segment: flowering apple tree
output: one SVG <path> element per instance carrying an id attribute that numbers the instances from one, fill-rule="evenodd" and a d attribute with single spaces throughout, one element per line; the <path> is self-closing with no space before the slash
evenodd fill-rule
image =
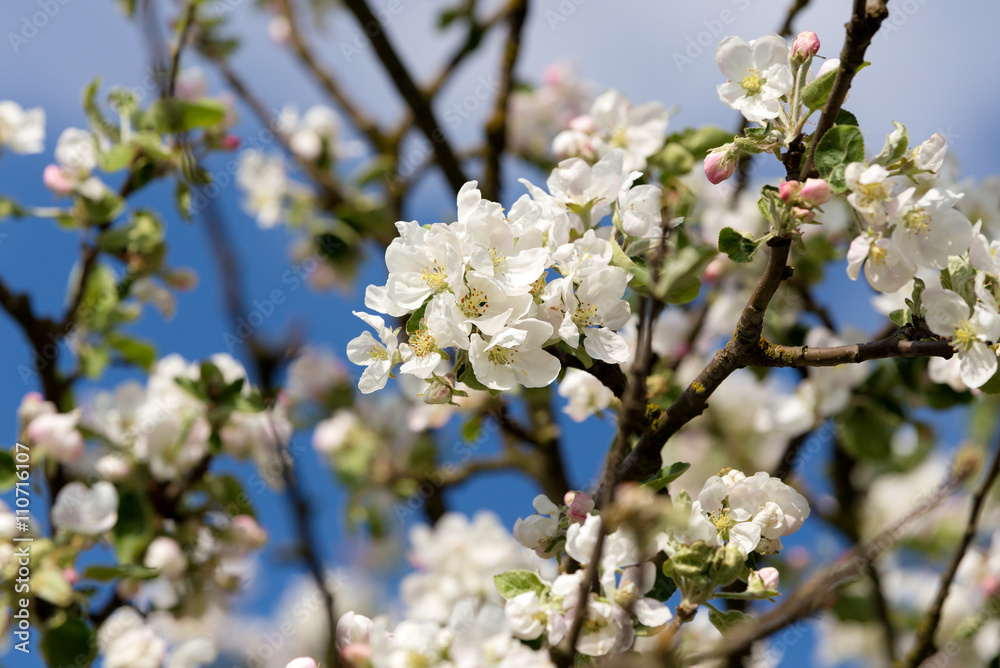
<path id="1" fill-rule="evenodd" d="M 237 47 L 225 2 L 179 1 L 157 72 L 156 99 L 95 80 L 83 93 L 88 127 L 58 130 L 53 162 L 39 176 L 58 204 L 44 207 L 0 197 L 0 219 L 47 219 L 81 241 L 63 313 L 42 314 L 30 298 L 0 282 L 0 303 L 34 354 L 18 373 L 36 384 L 18 407 L 18 444 L 0 455 L 0 539 L 0 619 L 14 657 L 36 647 L 49 666 L 169 666 L 373 666 L 776 665 L 809 623 L 827 663 L 856 659 L 875 665 L 994 665 L 1000 656 L 1000 508 L 988 498 L 1000 471 L 996 444 L 1000 310 L 1000 203 L 995 182 L 957 182 L 942 134 L 911 140 L 904 123 L 894 123 L 882 145 L 844 105 L 852 84 L 867 85 L 865 50 L 890 13 L 885 1 L 855 1 L 838 58 L 809 30 L 791 39 L 788 27 L 807 2 L 794 2 L 781 33 L 723 37 L 717 45 L 718 100 L 739 113 L 739 128 L 675 127 L 665 106 L 599 90 L 566 65 L 553 65 L 537 86 L 514 80 L 529 1 L 513 0 L 486 17 L 474 1 L 443 10 L 440 25 L 468 36 L 435 77 L 417 82 L 383 27 L 394 11 L 357 0 L 305 8 L 289 0 L 262 3 L 272 39 L 287 48 L 332 104 L 272 113 L 230 61 Z M 318 291 L 351 285 L 362 262 L 384 264 L 385 282 L 364 286 L 364 306 L 342 325 L 355 337 L 337 354 L 293 338 L 267 342 L 245 321 L 231 349 L 194 362 L 135 337 L 128 327 L 150 305 L 169 320 L 179 291 L 195 288 L 195 273 L 171 263 L 165 221 L 173 215 L 207 228 L 209 249 L 222 270 L 227 314 L 237 323 L 247 311 L 236 254 L 214 199 L 227 184 L 207 166 L 222 155 L 232 163 L 243 209 L 263 228 L 286 226 L 306 281 Z M 323 561 L 299 478 L 295 433 L 304 431 L 346 496 L 348 525 L 384 554 L 408 525 L 410 563 L 397 594 L 377 603 L 361 591 L 371 572 L 350 576 Z M 258 485 L 291 498 L 299 558 L 311 574 L 266 653 L 231 608 L 268 538 L 253 497 Z M 328 12 L 352 14 L 406 106 L 404 117 L 387 126 L 362 107 L 317 54 L 302 26 Z M 487 34 L 502 33 L 505 45 L 480 146 L 458 151 L 431 103 Z M 538 487 L 537 497 L 504 499 L 522 515 L 511 527 L 486 510 L 469 517 L 449 509 L 446 490 L 494 471 L 515 471 Z M 875 289 L 885 328 L 874 336 L 839 327 L 814 291 L 832 271 Z M 45 111 L 0 101 L 0 146 L 5 161 L 45 150 Z M 561 439 L 567 420 L 602 426 L 611 436 L 591 485 L 571 485 L 564 460 L 574 446 Z M 407 220 L 409 193 L 436 169 L 450 188 L 445 220 Z M 970 442 L 949 456 L 938 442 L 932 411 L 961 405 L 972 418 Z M 275 146 L 257 145 L 234 134 L 239 112 L 255 114 Z M 846 547 L 838 558 L 822 557 L 806 545 L 825 525 Z M 133 200 L 160 183 L 174 194 L 176 210 L 154 210 Z M 102 380 L 113 367 L 129 368 L 135 378 L 84 396 L 79 383 Z M 751 179 L 753 165 L 774 158 L 785 178 Z M 424 162 L 412 166 L 403 147 L 406 138 L 426 141 Z M 824 475 L 806 474 L 803 461 L 821 453 L 830 459 Z M 226 460 L 248 461 L 257 471 L 248 481 L 228 471 Z M 142 3 L 122 2 L 138 23 L 154 20 Z M 219 74 L 228 90 L 211 93 L 201 67 Z M 19 500 L 29 493 L 42 500 L 28 512 Z"/>

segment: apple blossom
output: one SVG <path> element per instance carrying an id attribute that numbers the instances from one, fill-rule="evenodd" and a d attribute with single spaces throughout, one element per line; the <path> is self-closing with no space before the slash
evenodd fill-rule
<path id="1" fill-rule="evenodd" d="M 81 413 L 80 408 L 68 413 L 43 413 L 33 418 L 27 426 L 25 432 L 28 439 L 37 447 L 55 460 L 61 462 L 72 462 L 77 460 L 82 456 L 84 449 L 84 440 L 78 429 Z"/>
<path id="2" fill-rule="evenodd" d="M 847 165 L 844 174 L 846 186 L 851 192 L 847 197 L 848 202 L 858 211 L 867 222 L 877 225 L 886 223 L 888 205 L 891 198 L 892 184 L 889 180 L 889 172 L 880 165 L 872 165 L 867 167 L 863 164 L 855 162 Z"/>
<path id="3" fill-rule="evenodd" d="M 927 325 L 932 332 L 940 336 L 949 337 L 960 361 L 961 380 L 970 388 L 979 388 L 993 377 L 998 367 L 997 353 L 987 342 L 1000 342 L 1000 317 L 994 308 L 988 309 L 978 304 L 972 309 L 963 298 L 951 290 L 928 288 L 922 293 L 922 300 L 927 310 L 926 317 Z"/>
<path id="4" fill-rule="evenodd" d="M 126 606 L 115 610 L 104 622 L 98 630 L 97 638 L 105 664 L 108 668 L 159 668 L 166 654 L 167 643 L 146 624 L 142 617 L 134 608 Z"/>
<path id="5" fill-rule="evenodd" d="M 721 101 L 740 112 L 751 122 L 763 123 L 778 116 L 780 109 L 780 98 L 791 90 L 793 83 L 791 71 L 788 65 L 789 48 L 782 37 L 772 33 L 747 43 L 739 37 L 731 36 L 723 39 L 716 51 L 716 62 L 728 81 L 718 86 L 718 95 Z"/>
<path id="6" fill-rule="evenodd" d="M 381 317 L 355 311 L 354 314 L 372 327 L 380 337 L 377 342 L 370 332 L 364 332 L 349 343 L 347 350 L 348 359 L 352 362 L 366 367 L 359 382 L 359 388 L 362 393 L 368 394 L 384 387 L 393 367 L 397 363 L 398 345 L 396 332 L 387 327 Z"/>
<path id="7" fill-rule="evenodd" d="M 512 390 L 518 385 L 529 387 L 542 387 L 552 383 L 562 367 L 557 358 L 540 348 L 552 334 L 552 327 L 548 323 L 533 319 L 523 319 L 497 332 L 488 342 L 478 334 L 473 334 L 470 340 L 469 358 L 477 379 L 488 388 L 498 390 Z"/>
<path id="8" fill-rule="evenodd" d="M 808 31 L 800 32 L 793 41 L 791 48 L 791 58 L 800 61 L 804 61 L 817 53 L 820 47 L 820 42 L 815 32 Z"/>
<path id="9" fill-rule="evenodd" d="M 59 491 L 53 504 L 51 515 L 54 526 L 78 534 L 95 536 L 110 530 L 117 523 L 119 498 L 117 490 L 113 484 L 105 481 L 98 482 L 89 488 L 82 483 L 73 481 L 67 484 Z"/>
<path id="10" fill-rule="evenodd" d="M 735 173 L 739 160 L 740 152 L 734 143 L 729 143 L 711 150 L 704 160 L 704 172 L 709 181 L 716 185 L 728 179 Z"/>
<path id="11" fill-rule="evenodd" d="M 175 579 L 183 575 L 187 569 L 187 560 L 179 544 L 172 538 L 165 536 L 157 536 L 147 548 L 143 563 L 147 567 L 158 571 L 169 578 Z"/>
<path id="12" fill-rule="evenodd" d="M 614 397 L 613 392 L 609 389 L 599 380 L 589 373 L 575 369 L 568 369 L 558 389 L 558 394 L 569 400 L 563 411 L 576 422 L 581 422 L 607 408 Z"/>
<path id="13" fill-rule="evenodd" d="M 940 271 L 948 266 L 948 257 L 952 255 L 962 255 L 968 250 L 973 238 L 972 226 L 968 219 L 953 206 L 961 197 L 951 191 L 933 187 L 917 199 L 915 188 L 909 188 L 893 198 L 889 208 L 889 224 L 894 225 L 892 239 L 898 250 L 916 264 Z"/>
<path id="14" fill-rule="evenodd" d="M 45 114 L 44 109 L 40 108 L 25 110 L 16 102 L 5 100 L 0 102 L 0 145 L 8 145 L 13 152 L 21 154 L 29 154 L 40 153 L 44 150 L 45 127 Z"/>

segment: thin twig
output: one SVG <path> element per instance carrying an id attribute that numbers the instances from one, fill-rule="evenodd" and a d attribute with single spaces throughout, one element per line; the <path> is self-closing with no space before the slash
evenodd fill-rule
<path id="1" fill-rule="evenodd" d="M 1000 444 L 997 444 L 997 451 L 987 472 L 980 486 L 974 493 L 968 521 L 964 533 L 947 569 L 941 578 L 941 583 L 936 598 L 919 626 L 917 637 L 913 648 L 907 657 L 905 665 L 915 667 L 937 651 L 934 638 L 940 622 L 942 609 L 959 567 L 976 534 L 986 498 L 1000 474 Z"/>
<path id="2" fill-rule="evenodd" d="M 166 98 L 172 98 L 175 96 L 176 82 L 179 72 L 181 55 L 186 42 L 195 22 L 197 3 L 191 0 L 188 5 L 183 19 L 184 23 L 181 29 L 177 44 L 173 50 L 166 88 Z"/>

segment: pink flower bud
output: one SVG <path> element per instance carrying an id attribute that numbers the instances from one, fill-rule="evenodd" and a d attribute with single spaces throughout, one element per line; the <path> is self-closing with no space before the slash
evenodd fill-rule
<path id="1" fill-rule="evenodd" d="M 729 178 L 735 173 L 739 155 L 739 153 L 734 144 L 730 143 L 713 150 L 706 157 L 704 161 L 704 171 L 709 181 L 714 184 L 718 184 Z"/>
<path id="2" fill-rule="evenodd" d="M 597 132 L 599 129 L 596 122 L 593 117 L 587 114 L 584 114 L 571 120 L 569 124 L 569 129 L 579 132 L 589 134 Z"/>
<path id="3" fill-rule="evenodd" d="M 66 176 L 62 168 L 54 164 L 50 164 L 43 170 L 43 184 L 59 196 L 67 196 L 73 191 L 73 184 Z"/>
<path id="4" fill-rule="evenodd" d="M 756 576 L 761 578 L 764 589 L 772 591 L 778 591 L 780 573 L 775 567 L 765 567 L 756 572 Z"/>
<path id="5" fill-rule="evenodd" d="M 576 492 L 570 491 L 565 495 L 564 500 L 568 506 L 567 511 L 567 515 L 573 520 L 580 522 L 585 521 L 591 511 L 594 509 L 595 505 L 593 498 L 588 494 L 581 492 Z"/>
<path id="6" fill-rule="evenodd" d="M 79 578 L 79 572 L 74 568 L 70 567 L 63 570 L 63 577 L 66 582 L 72 586 L 78 582 Z"/>
<path id="7" fill-rule="evenodd" d="M 232 134 L 228 134 L 223 137 L 221 142 L 221 146 L 226 150 L 232 151 L 238 149 L 241 143 L 241 140 L 239 136 Z"/>
<path id="8" fill-rule="evenodd" d="M 544 68 L 543 73 L 543 83 L 548 86 L 557 87 L 561 85 L 567 73 L 567 68 L 564 64 L 558 63 L 552 63 Z"/>
<path id="9" fill-rule="evenodd" d="M 242 547 L 253 550 L 261 547 L 267 542 L 267 533 L 257 522 L 254 518 L 248 515 L 239 515 L 232 519 L 232 528 L 236 544 Z"/>
<path id="10" fill-rule="evenodd" d="M 813 221 L 816 213 L 811 210 L 796 206 L 792 208 L 792 212 L 795 217 L 802 222 L 809 223 Z"/>
<path id="11" fill-rule="evenodd" d="M 782 182 L 779 186 L 779 194 L 782 201 L 787 203 L 794 199 L 801 189 L 802 185 L 799 181 L 793 180 Z"/>
<path id="12" fill-rule="evenodd" d="M 790 58 L 803 62 L 817 53 L 820 47 L 820 42 L 817 35 L 813 32 L 809 31 L 804 31 L 799 34 L 792 43 Z"/>
<path id="13" fill-rule="evenodd" d="M 798 196 L 802 203 L 810 207 L 819 206 L 827 202 L 831 195 L 831 189 L 829 183 L 823 179 L 817 178 L 808 178 L 798 192 Z"/>
<path id="14" fill-rule="evenodd" d="M 372 655 L 371 647 L 366 644 L 356 643 L 347 646 L 341 654 L 342 659 L 350 666 L 367 666 Z"/>

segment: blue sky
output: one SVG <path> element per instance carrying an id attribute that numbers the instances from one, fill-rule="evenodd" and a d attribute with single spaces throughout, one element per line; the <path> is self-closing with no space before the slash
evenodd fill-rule
<path id="1" fill-rule="evenodd" d="M 539 81 L 545 64 L 568 59 L 601 88 L 617 87 L 636 102 L 655 100 L 680 109 L 670 128 L 707 123 L 734 126 L 734 113 L 716 100 L 715 86 L 722 80 L 713 58 L 715 44 L 728 33 L 750 39 L 775 29 L 784 14 L 787 2 L 771 0 L 717 0 L 702 2 L 541 0 L 533 4 L 518 72 L 522 79 Z M 941 28 L 955 23 L 956 5 L 936 0 L 892 1 L 889 29 L 874 40 L 867 57 L 875 64 L 860 74 L 846 107 L 855 113 L 876 151 L 893 120 L 904 122 L 917 143 L 936 131 L 946 134 L 965 174 L 981 178 L 995 171 L 1000 132 L 994 118 L 1000 91 L 995 82 L 1000 59 L 994 45 L 1000 4 L 984 0 L 961 3 L 961 30 Z M 23 23 L 41 10 L 39 2 L 18 0 L 0 3 L 0 96 L 47 112 L 46 152 L 35 156 L 4 155 L 0 165 L 0 193 L 34 205 L 49 205 L 54 199 L 40 182 L 62 128 L 86 125 L 79 103 L 82 88 L 98 74 L 107 85 L 140 86 L 147 73 L 147 59 L 139 28 L 125 19 L 110 0 L 49 2 L 59 10 L 34 34 Z M 239 207 L 239 191 L 231 184 L 217 201 L 242 260 L 246 295 L 252 301 L 283 288 L 289 297 L 262 326 L 264 334 L 275 335 L 295 325 L 311 342 L 341 353 L 357 329 L 348 311 L 361 306 L 363 281 L 346 295 L 288 288 L 281 278 L 289 268 L 290 236 L 283 229 L 261 230 Z M 166 323 L 150 310 L 133 332 L 157 342 L 161 356 L 174 351 L 194 360 L 225 349 L 224 335 L 236 331 L 221 307 L 218 278 L 200 224 L 184 224 L 172 211 L 169 184 L 145 190 L 132 205 L 155 207 L 167 217 L 170 263 L 195 268 L 202 278 L 197 291 L 179 294 L 177 317 Z M 15 291 L 30 290 L 37 312 L 60 313 L 70 269 L 77 256 L 79 240 L 44 220 L 0 222 L 0 275 Z M 301 109 L 325 100 L 289 55 L 268 42 L 265 20 L 244 1 L 230 14 L 244 42 L 233 67 L 252 83 L 273 109 L 291 101 Z M 400 101 L 368 48 L 356 53 L 348 48 L 359 29 L 342 15 L 325 24 L 320 51 L 354 96 L 382 121 L 397 118 Z M 402 11 L 385 26 L 417 77 L 427 77 L 458 43 L 458 32 L 436 35 L 430 5 L 440 8 L 450 3 L 402 1 Z M 323 557 L 330 566 L 354 562 L 360 548 L 342 535 L 342 499 L 308 447 L 303 447 L 303 485 L 320 510 L 313 522 L 321 534 Z M 16 368 L 31 359 L 21 333 L 5 316 L 0 319 L 0 433 L 6 443 L 17 437 L 15 410 L 25 392 L 38 387 L 23 381 Z M 493 508 L 508 526 L 527 510 L 534 489 L 520 478 L 504 475 L 454 490 L 450 497 L 457 509 Z M 581 486 L 594 477 L 610 430 L 568 426 L 565 441 L 572 481 Z M 794 27 L 817 32 L 829 57 L 838 53 L 851 2 L 818 0 L 800 16 Z M 494 72 L 499 43 L 494 37 L 466 64 L 439 101 L 440 116 Z M 837 273 L 822 290 L 843 323 L 871 324 L 872 316 L 855 305 L 867 301 L 868 289 Z M 453 197 L 437 174 L 425 180 L 405 217 L 431 220 L 453 208 Z M 273 563 L 274 551 L 267 550 L 262 562 L 276 573 L 247 596 L 242 610 L 263 614 L 297 568 Z M 254 500 L 277 545 L 287 544 L 288 508 L 281 498 L 266 492 Z M 485 107 L 451 132 L 455 145 L 470 145 L 478 138 Z M 538 177 L 507 168 L 503 201 L 509 205 L 521 191 L 517 176 Z M 259 126 L 246 109 L 237 133 L 251 135 Z M 378 283 L 385 269 L 376 261 L 363 275 Z M 208 66 L 211 93 L 220 91 L 219 80 Z M 113 371 L 101 385 L 108 388 L 124 376 Z M 32 35 L 25 42 L 11 41 L 10 33 Z M 299 443 L 308 445 L 309 434 L 299 434 Z M 249 476 L 248 466 L 235 469 Z"/>

